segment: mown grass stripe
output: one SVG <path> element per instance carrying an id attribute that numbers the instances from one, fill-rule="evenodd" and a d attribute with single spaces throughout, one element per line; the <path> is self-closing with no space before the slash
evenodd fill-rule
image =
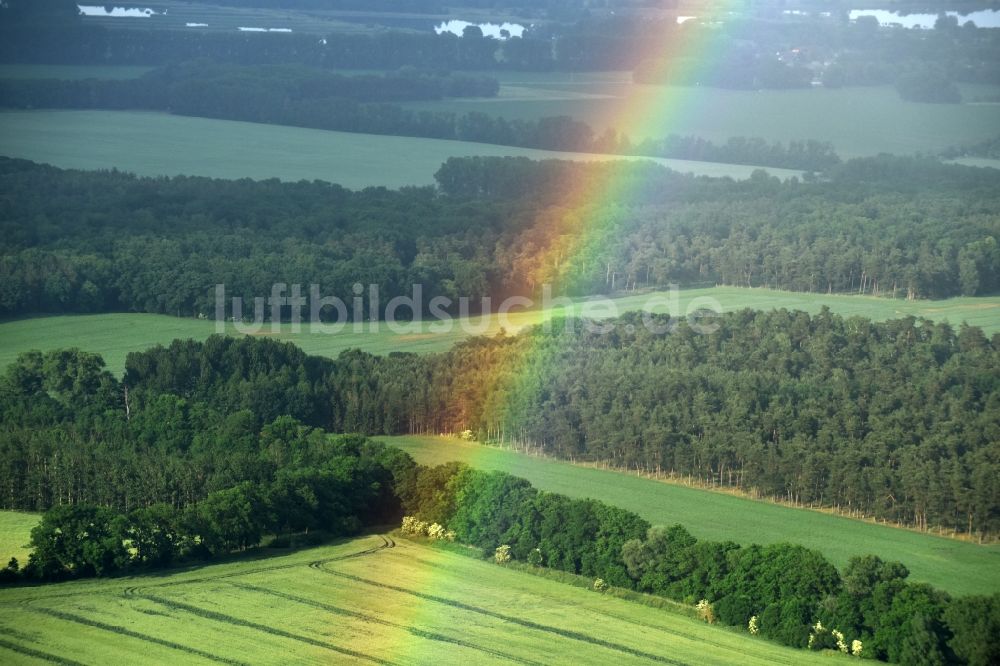
<path id="1" fill-rule="evenodd" d="M 321 562 L 311 563 L 310 567 L 320 572 L 376 587 L 402 593 L 436 603 L 479 614 L 527 628 L 602 647 L 640 658 L 676 666 L 688 666 L 687 662 L 679 661 L 633 648 L 628 646 L 577 632 L 506 615 L 493 611 L 450 599 L 371 580 L 352 575 L 323 568 Z"/>
<path id="2" fill-rule="evenodd" d="M 242 666 L 247 663 L 218 656 L 202 650 L 138 632 L 120 626 L 108 624 L 62 611 L 52 609 L 36 607 L 30 607 L 31 611 L 51 616 L 65 621 L 72 622 L 151 643 L 201 657 L 218 663 L 229 664 L 235 666 Z"/>
<path id="3" fill-rule="evenodd" d="M 360 652 L 315 639 L 236 617 L 212 611 L 196 606 L 153 595 L 139 594 L 139 597 L 170 608 L 188 612 L 199 617 L 235 626 L 248 628 L 275 636 L 292 640 L 328 650 L 358 659 L 381 664 L 392 664 L 392 662 Z"/>
<path id="4" fill-rule="evenodd" d="M 441 634 L 393 622 L 370 614 L 339 607 L 307 598 L 285 593 L 271 589 L 248 584 L 230 582 L 229 584 L 243 590 L 266 594 L 309 606 L 338 615 L 352 618 L 397 629 L 401 629 L 417 637 L 467 648 L 481 652 L 513 662 L 534 666 L 544 666 L 542 662 L 533 661 L 488 648 L 466 641 Z"/>
<path id="5" fill-rule="evenodd" d="M 0 638 L 0 648 L 4 648 L 13 652 L 52 663 L 70 666 L 86 666 L 79 662 L 24 646 Z"/>

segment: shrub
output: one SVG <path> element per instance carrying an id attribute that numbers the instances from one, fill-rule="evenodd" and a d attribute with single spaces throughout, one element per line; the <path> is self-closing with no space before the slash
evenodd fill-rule
<path id="1" fill-rule="evenodd" d="M 593 584 L 593 589 L 598 592 L 603 593 L 607 591 L 610 586 L 601 578 L 596 578 Z"/>
<path id="2" fill-rule="evenodd" d="M 748 623 L 748 630 L 751 635 L 757 635 L 759 632 L 759 621 L 758 616 L 754 615 L 750 619 Z"/>
<path id="3" fill-rule="evenodd" d="M 496 548 L 494 558 L 496 563 L 502 565 L 509 563 L 512 559 L 511 548 L 508 544 L 504 544 Z"/>
<path id="4" fill-rule="evenodd" d="M 541 550 L 538 548 L 533 548 L 529 553 L 527 557 L 527 563 L 533 566 L 538 567 L 542 566 L 544 559 Z"/>

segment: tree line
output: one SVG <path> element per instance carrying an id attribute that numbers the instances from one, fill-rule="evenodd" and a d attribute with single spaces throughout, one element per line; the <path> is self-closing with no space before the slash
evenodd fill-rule
<path id="1" fill-rule="evenodd" d="M 889 85 L 913 73 L 943 78 L 949 87 L 956 82 L 996 83 L 1000 41 L 994 30 L 947 26 L 931 31 L 881 29 L 873 17 L 849 22 L 844 11 L 838 20 L 754 14 L 751 10 L 735 19 L 716 22 L 689 21 L 679 26 L 673 16 L 653 17 L 640 11 L 626 11 L 616 2 L 614 15 L 604 11 L 588 15 L 577 4 L 555 2 L 546 9 L 557 19 L 535 25 L 521 37 L 499 41 L 474 34 L 467 36 L 389 30 L 370 33 L 335 33 L 319 39 L 315 34 L 261 34 L 159 29 L 139 30 L 110 29 L 78 20 L 74 3 L 63 3 L 62 21 L 42 3 L 7 2 L 0 10 L 0 63 L 164 65 L 200 55 L 216 62 L 240 64 L 300 64 L 347 69 L 394 69 L 408 65 L 430 69 L 557 71 L 633 71 L 640 82 L 747 89 L 805 87 L 818 80 L 828 87 L 851 85 Z M 675 55 L 649 60 L 649 53 L 677 54 L 679 44 L 706 43 L 714 47 L 702 56 Z M 31 11 L 32 4 L 39 4 L 38 15 Z"/>
<path id="2" fill-rule="evenodd" d="M 462 114 L 440 111 L 419 111 L 384 103 L 472 96 L 495 97 L 499 89 L 496 79 L 458 75 L 436 75 L 409 69 L 378 75 L 340 75 L 312 68 L 285 66 L 223 66 L 200 61 L 155 70 L 136 80 L 0 80 L 0 106 L 21 109 L 54 108 L 133 109 L 166 111 L 177 114 L 342 131 L 456 140 L 541 149 L 672 158 L 821 171 L 840 163 L 831 143 L 809 140 L 785 143 L 735 137 L 720 145 L 697 137 L 672 136 L 635 142 L 613 128 L 600 133 L 586 123 L 566 116 L 546 117 L 536 121 L 495 117 L 478 111 Z"/>
<path id="3" fill-rule="evenodd" d="M 1000 286 L 1000 183 L 994 171 L 913 159 L 884 157 L 847 162 L 817 182 L 781 181 L 759 173 L 749 180 L 695 178 L 646 163 L 576 163 L 508 158 L 452 158 L 437 172 L 438 188 L 368 189 L 356 192 L 322 182 L 229 181 L 187 177 L 141 178 L 118 172 L 80 172 L 0 157 L 0 314 L 130 311 L 209 317 L 215 314 L 215 284 L 225 284 L 227 295 L 242 297 L 248 307 L 277 283 L 319 285 L 323 296 L 336 296 L 351 304 L 356 283 L 378 285 L 383 303 L 396 296 L 410 296 L 413 284 L 422 284 L 426 301 L 438 295 L 451 299 L 454 314 L 458 298 L 469 297 L 477 310 L 482 297 L 538 296 L 540 285 L 551 284 L 555 295 L 609 294 L 668 286 L 716 284 L 916 298 L 995 293 Z M 579 192 L 602 192 L 613 181 L 629 196 L 616 200 L 580 198 Z M 365 298 L 364 319 L 384 314 Z M 327 309 L 324 321 L 338 316 Z"/>
<path id="4" fill-rule="evenodd" d="M 698 541 L 684 526 L 651 526 L 635 514 L 592 500 L 578 500 L 534 489 L 528 481 L 500 472 L 482 472 L 454 463 L 433 468 L 417 467 L 414 483 L 399 487 L 404 509 L 419 519 L 448 527 L 461 542 L 478 546 L 487 555 L 497 552 L 507 558 L 598 579 L 600 583 L 654 594 L 697 606 L 703 619 L 737 627 L 792 647 L 837 650 L 860 657 L 900 663 L 988 664 L 1000 654 L 996 633 L 1000 625 L 1000 594 L 954 598 L 928 585 L 909 582 L 906 566 L 871 556 L 853 557 L 842 572 L 817 552 L 791 543 L 741 546 L 733 542 Z"/>
<path id="5" fill-rule="evenodd" d="M 334 361 L 311 358 L 293 346 L 267 340 L 214 338 L 204 343 L 175 341 L 170 347 L 130 355 L 123 383 L 106 373 L 98 356 L 73 350 L 23 354 L 0 380 L 5 485 L 22 484 L 22 500 L 3 492 L 3 501 L 47 511 L 31 536 L 32 552 L 24 568 L 14 560 L 0 574 L 5 581 L 46 580 L 140 572 L 255 547 L 271 534 L 279 538 L 271 545 L 307 544 L 408 515 L 446 527 L 461 542 L 537 566 L 545 566 L 699 606 L 700 615 L 799 648 L 847 650 L 864 657 L 910 663 L 922 656 L 936 663 L 987 664 L 996 657 L 1000 602 L 996 595 L 953 598 L 929 585 L 909 583 L 905 566 L 870 556 L 856 557 L 840 572 L 819 553 L 791 544 L 752 545 L 699 541 L 682 526 L 653 527 L 635 514 L 606 504 L 537 491 L 527 481 L 499 472 L 474 471 L 456 463 L 430 468 L 417 466 L 407 454 L 355 436 L 331 436 L 307 423 L 322 417 L 315 411 L 326 399 L 363 413 L 374 406 L 365 403 L 385 375 L 365 371 L 364 362 L 378 360 L 355 352 Z M 172 470 L 191 470 L 206 483 L 186 497 L 151 487 L 130 495 L 136 484 L 176 483 Z M 604 346 L 637 352 L 642 344 L 623 345 L 617 334 Z M 779 331 L 769 322 L 760 322 L 763 331 Z"/>

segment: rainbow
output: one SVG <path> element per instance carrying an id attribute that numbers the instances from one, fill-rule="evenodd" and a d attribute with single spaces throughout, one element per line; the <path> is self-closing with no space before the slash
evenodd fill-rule
<path id="1" fill-rule="evenodd" d="M 558 295 L 572 289 L 566 275 L 604 270 L 609 291 L 622 288 L 637 277 L 616 273 L 611 266 L 597 266 L 596 252 L 607 245 L 626 210 L 613 211 L 616 203 L 632 201 L 635 179 L 617 176 L 615 169 L 608 169 L 607 176 L 595 184 L 558 183 L 558 193 L 531 223 L 518 271 L 535 293 L 545 285 L 554 285 Z M 489 423 L 473 422 L 475 416 L 456 405 L 456 434 L 467 429 L 476 431 L 479 438 L 494 444 L 527 445 L 527 437 L 515 426 L 526 405 L 536 404 L 540 397 L 543 372 L 563 352 L 556 337 L 538 336 L 531 338 L 512 337 L 486 360 L 477 359 L 478 366 L 470 367 L 469 392 L 494 389 L 495 402 L 487 407 Z M 684 87 L 651 86 L 639 96 L 619 99 L 602 123 L 630 135 L 654 136 L 668 134 L 671 121 L 692 110 Z M 724 49 L 725 32 L 689 21 L 670 32 L 667 39 L 645 46 L 642 60 L 668 67 L 684 59 L 697 61 L 708 75 L 719 59 L 698 57 Z M 379 653 L 394 661 L 412 656 L 413 637 L 404 632 L 392 632 L 379 639 Z M 413 600 L 406 613 L 408 627 L 432 626 L 437 611 L 432 603 Z M 434 568 L 413 566 L 406 587 L 430 591 L 436 585 Z M 714 15 L 728 12 L 737 0 L 724 0 L 715 4 Z M 371 561 L 377 567 L 378 557 Z"/>
<path id="2" fill-rule="evenodd" d="M 571 275 L 604 273 L 608 292 L 626 289 L 640 281 L 638 275 L 617 271 L 615 266 L 601 264 L 595 255 L 611 244 L 627 208 L 615 206 L 635 199 L 635 188 L 643 186 L 621 170 L 609 169 L 603 179 L 588 184 L 558 183 L 560 195 L 537 214 L 528 233 L 522 274 L 527 276 L 528 286 L 536 291 L 549 284 L 556 294 L 572 293 L 573 285 L 567 281 Z M 685 114 L 697 112 L 685 87 L 669 85 L 673 77 L 683 76 L 689 81 L 712 76 L 722 65 L 727 48 L 727 31 L 719 28 L 715 21 L 735 21 L 740 0 L 719 0 L 708 13 L 702 10 L 700 20 L 680 23 L 662 40 L 647 40 L 635 61 L 645 63 L 662 73 L 667 85 L 644 86 L 640 93 L 620 97 L 602 122 L 603 126 L 633 136 L 665 136 L 674 122 Z M 489 443 L 529 446 L 530 442 L 516 425 L 528 410 L 522 408 L 541 400 L 541 372 L 552 365 L 561 351 L 552 337 L 538 335 L 528 344 L 518 344 L 515 352 L 497 359 L 495 368 L 484 374 L 498 387 L 499 403 L 489 407 L 490 423 L 465 423 L 464 428 L 479 429 L 478 435 Z"/>

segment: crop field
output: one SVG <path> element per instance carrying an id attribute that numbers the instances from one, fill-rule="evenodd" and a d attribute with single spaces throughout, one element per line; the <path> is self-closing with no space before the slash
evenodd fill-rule
<path id="1" fill-rule="evenodd" d="M 264 558 L 254 558 L 152 576 L 84 581 L 0 591 L 0 663 L 29 664 L 51 661 L 76 664 L 251 663 L 259 664 L 369 662 L 388 664 L 577 664 L 581 662 L 627 664 L 830 664 L 840 656 L 788 649 L 681 615 L 485 562 L 465 555 L 388 536 L 367 536 L 333 545 Z"/>
<path id="2" fill-rule="evenodd" d="M 21 565 L 26 564 L 29 550 L 25 547 L 30 539 L 30 531 L 38 522 L 39 518 L 38 514 L 9 511 L 0 511 L 0 566 L 5 566 L 11 557 L 16 557 Z"/>
<path id="3" fill-rule="evenodd" d="M 591 497 L 635 512 L 653 524 L 682 524 L 699 538 L 744 543 L 794 542 L 820 551 L 840 567 L 852 556 L 873 553 L 885 559 L 902 561 L 910 570 L 912 580 L 927 582 L 955 594 L 976 594 L 1000 591 L 1000 545 L 980 545 L 889 526 L 875 524 L 811 510 L 795 508 L 644 478 L 621 472 L 591 468 L 443 437 L 408 436 L 379 438 L 406 451 L 422 464 L 431 465 L 457 460 L 481 469 L 503 471 L 529 480 L 540 489 L 576 497 Z"/>
<path id="4" fill-rule="evenodd" d="M 163 113 L 110 111 L 0 111 L 0 155 L 28 159 L 67 168 L 90 169 L 117 169 L 150 176 L 183 174 L 224 178 L 278 178 L 284 180 L 324 180 L 355 189 L 371 186 L 397 187 L 434 184 L 433 175 L 448 157 L 476 156 L 523 156 L 535 159 L 606 160 L 620 157 L 526 149 L 447 140 L 348 133 L 283 126 L 178 116 Z M 680 160 L 652 160 L 674 169 L 703 175 L 748 178 L 755 167 Z M 768 172 L 785 179 L 800 172 L 768 168 Z"/>
<path id="5" fill-rule="evenodd" d="M 101 354 L 112 371 L 119 375 L 123 370 L 127 354 L 178 339 L 205 339 L 216 332 L 216 322 L 154 314 L 112 313 L 108 314 L 48 316 L 0 322 L 0 368 L 5 367 L 24 351 L 76 347 Z M 881 320 L 909 315 L 945 320 L 956 326 L 964 321 L 981 327 L 989 334 L 1000 331 L 1000 297 L 960 298 L 937 301 L 910 301 L 858 296 L 812 294 L 771 290 L 717 287 L 679 291 L 674 311 L 683 315 L 693 306 L 717 306 L 723 311 L 751 308 L 765 310 L 782 308 L 818 312 L 824 304 L 843 316 L 861 316 Z M 502 327 L 509 333 L 515 333 L 527 326 L 543 323 L 552 316 L 553 310 L 515 311 L 505 319 L 474 317 L 467 320 L 455 320 L 450 332 L 437 332 L 442 323 L 426 321 L 420 324 L 401 324 L 406 328 L 393 331 L 382 321 L 376 329 L 367 324 L 355 330 L 353 324 L 336 333 L 313 332 L 306 323 L 298 333 L 292 332 L 290 324 L 282 324 L 275 332 L 268 323 L 257 334 L 295 343 L 310 354 L 334 357 L 346 349 L 358 348 L 376 354 L 387 354 L 394 351 L 421 353 L 445 351 L 457 342 L 475 334 L 494 335 Z M 669 297 L 668 291 L 613 299 L 614 309 L 600 314 L 606 316 L 639 310 L 670 311 L 663 300 Z M 230 334 L 242 334 L 228 323 L 224 332 Z M 583 313 L 582 302 L 577 302 L 576 314 Z"/>
<path id="6" fill-rule="evenodd" d="M 630 72 L 584 74 L 511 72 L 495 74 L 502 82 L 501 95 L 494 99 L 472 99 L 409 103 L 409 107 L 460 112 L 477 111 L 500 117 L 529 119 L 566 114 L 586 121 L 599 130 L 612 126 L 635 139 L 664 137 L 670 134 L 695 135 L 720 143 L 733 136 L 757 136 L 773 141 L 813 139 L 831 142 L 844 158 L 881 153 L 911 154 L 917 152 L 936 152 L 950 146 L 974 143 L 1000 135 L 1000 115 L 995 104 L 976 104 L 975 99 L 996 97 L 1000 88 L 993 86 L 961 86 L 967 104 L 921 104 L 902 101 L 893 87 L 744 91 L 697 87 L 669 87 L 632 84 Z"/>

